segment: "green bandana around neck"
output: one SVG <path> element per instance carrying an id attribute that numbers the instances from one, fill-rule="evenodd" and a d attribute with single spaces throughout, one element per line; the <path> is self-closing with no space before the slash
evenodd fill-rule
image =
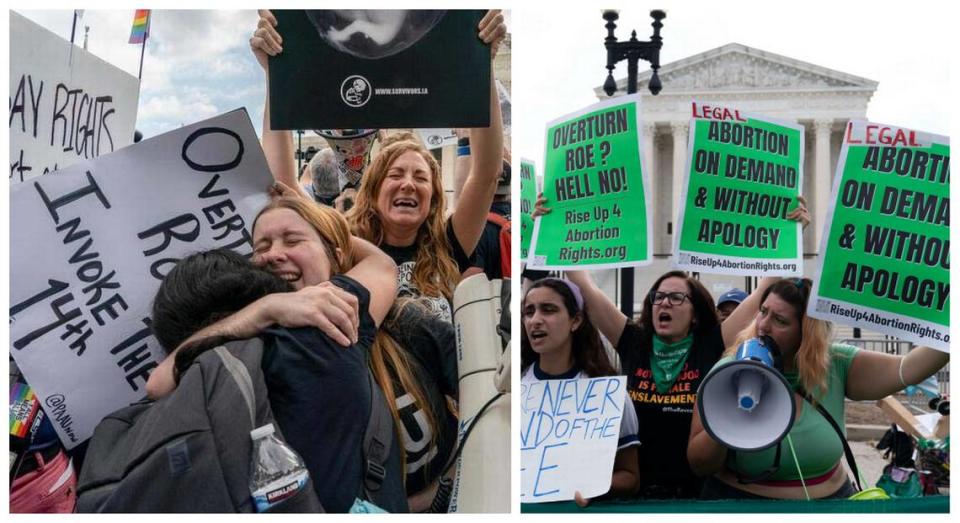
<path id="1" fill-rule="evenodd" d="M 666 395 L 673 385 L 683 367 L 693 343 L 693 333 L 676 343 L 668 343 L 664 341 L 657 335 L 653 335 L 653 353 L 651 359 L 651 368 L 656 387 L 656 394 Z"/>

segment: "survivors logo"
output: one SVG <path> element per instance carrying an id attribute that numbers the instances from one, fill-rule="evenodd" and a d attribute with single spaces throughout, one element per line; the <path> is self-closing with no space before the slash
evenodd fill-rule
<path id="1" fill-rule="evenodd" d="M 358 75 L 351 75 L 345 79 L 341 86 L 341 97 L 345 104 L 352 107 L 361 107 L 367 103 L 370 99 L 372 94 L 372 88 L 370 82 L 362 76 Z"/>

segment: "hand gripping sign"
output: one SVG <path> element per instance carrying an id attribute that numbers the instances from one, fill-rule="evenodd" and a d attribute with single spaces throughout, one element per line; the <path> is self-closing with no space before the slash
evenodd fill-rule
<path id="1" fill-rule="evenodd" d="M 521 159 L 521 190 L 520 209 L 521 239 L 520 258 L 522 263 L 527 261 L 533 231 L 534 221 L 531 215 L 539 192 L 535 171 L 535 165 L 532 161 L 525 159 Z"/>
<path id="2" fill-rule="evenodd" d="M 808 305 L 808 313 L 813 317 L 880 332 L 944 351 L 949 352 L 950 301 L 950 150 L 948 137 L 887 125 L 852 120 L 846 127 L 828 209 L 827 228 L 822 236 L 816 284 Z"/>
<path id="3" fill-rule="evenodd" d="M 802 274 L 802 227 L 785 216 L 796 207 L 803 181 L 804 131 L 802 126 L 710 104 L 693 101 L 685 179 L 679 201 L 678 234 L 674 236 L 673 252 L 676 268 L 692 271 L 730 275 L 795 276 Z"/>
<path id="4" fill-rule="evenodd" d="M 649 176 L 643 166 L 640 151 L 641 132 L 639 94 L 604 101 L 547 123 L 543 191 L 552 212 L 536 219 L 528 264 L 530 268 L 564 270 L 612 268 L 645 265 L 651 262 L 651 222 L 648 202 Z"/>

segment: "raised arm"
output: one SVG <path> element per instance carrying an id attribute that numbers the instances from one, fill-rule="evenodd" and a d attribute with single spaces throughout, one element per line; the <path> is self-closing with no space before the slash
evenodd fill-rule
<path id="1" fill-rule="evenodd" d="M 613 302 L 594 282 L 586 271 L 571 271 L 565 273 L 569 279 L 579 287 L 588 311 L 589 319 L 614 347 L 618 346 L 620 338 L 628 319 Z"/>
<path id="2" fill-rule="evenodd" d="M 846 396 L 853 400 L 878 400 L 903 389 L 907 386 L 920 383 L 949 363 L 949 354 L 927 347 L 916 347 L 903 357 L 865 350 L 861 350 L 856 353 L 848 372 L 846 384 Z"/>
<path id="3" fill-rule="evenodd" d="M 761 280 L 758 286 L 747 299 L 742 302 L 721 325 L 724 346 L 729 347 L 735 340 L 739 332 L 746 328 L 755 317 L 759 310 L 761 296 L 766 289 L 781 278 L 775 277 L 768 277 Z M 787 214 L 786 218 L 801 223 L 802 231 L 810 224 L 810 218 L 805 199 L 801 196 L 797 196 L 797 206 Z"/>
<path id="4" fill-rule="evenodd" d="M 486 43 L 491 44 L 490 103 L 490 127 L 472 129 L 470 133 L 471 161 L 469 174 L 463 185 L 462 191 L 451 218 L 454 232 L 464 251 L 468 256 L 472 254 L 481 236 L 496 189 L 498 177 L 502 167 L 503 133 L 498 94 L 492 69 L 493 57 L 500 40 L 506 35 L 506 28 L 502 13 L 498 10 L 491 10 L 484 16 L 479 25 L 479 38 Z"/>
<path id="5" fill-rule="evenodd" d="M 461 196 L 464 184 L 470 173 L 472 162 L 472 157 L 469 144 L 461 146 L 460 141 L 465 139 L 469 142 L 470 133 L 470 129 L 455 129 L 458 140 L 456 158 L 454 164 L 454 191 L 453 200 L 454 206 L 458 205 L 461 201 Z"/>
<path id="6" fill-rule="evenodd" d="M 769 277 L 761 279 L 757 287 L 727 318 L 721 325 L 724 347 L 728 347 L 735 341 L 738 334 L 750 325 L 750 322 L 754 320 L 759 310 L 762 295 L 768 287 L 780 279 L 779 277 Z"/>
<path id="7" fill-rule="evenodd" d="M 346 274 L 368 289 L 370 293 L 369 313 L 378 327 L 384 319 L 395 301 L 398 289 L 398 270 L 394 261 L 380 249 L 366 240 L 353 236 L 351 240 L 353 248 L 355 264 Z"/>
<path id="8" fill-rule="evenodd" d="M 282 38 L 276 30 L 277 20 L 269 10 L 259 10 L 258 26 L 249 42 L 252 51 L 265 74 L 266 96 L 264 110 L 262 136 L 262 147 L 274 180 L 302 192 L 297 179 L 296 165 L 294 161 L 294 151 L 293 140 L 291 131 L 273 130 L 270 125 L 270 100 L 269 69 L 268 56 L 277 56 L 282 50 Z"/>

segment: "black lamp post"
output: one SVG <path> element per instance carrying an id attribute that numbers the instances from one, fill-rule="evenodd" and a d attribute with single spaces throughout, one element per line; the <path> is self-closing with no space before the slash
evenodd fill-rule
<path id="1" fill-rule="evenodd" d="M 653 19 L 653 34 L 650 41 L 637 41 L 635 30 L 628 41 L 619 42 L 614 34 L 619 16 L 616 10 L 603 11 L 603 19 L 607 21 L 605 26 L 609 32 L 604 42 L 607 52 L 607 66 L 608 74 L 603 86 L 605 93 L 611 97 L 617 92 L 617 85 L 613 75 L 613 71 L 618 61 L 627 60 L 628 71 L 627 94 L 637 93 L 638 61 L 642 59 L 651 63 L 652 75 L 648 85 L 651 94 L 657 95 L 662 88 L 657 72 L 660 66 L 659 53 L 662 46 L 660 30 L 663 26 L 661 21 L 667 16 L 664 10 L 651 10 L 650 15 Z M 633 318 L 634 284 L 634 268 L 626 268 L 620 270 L 621 310 L 628 318 Z"/>
<path id="2" fill-rule="evenodd" d="M 302 142 L 303 130 L 296 130 L 297 138 L 297 149 L 295 153 L 297 161 L 297 179 L 299 180 L 300 175 L 302 171 L 302 164 L 304 157 L 302 147 Z"/>

